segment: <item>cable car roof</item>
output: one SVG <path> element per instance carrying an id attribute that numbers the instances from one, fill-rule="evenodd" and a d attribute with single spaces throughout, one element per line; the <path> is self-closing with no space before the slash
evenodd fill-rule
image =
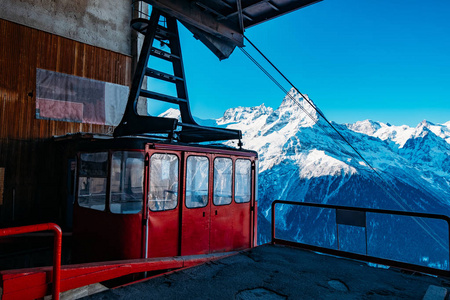
<path id="1" fill-rule="evenodd" d="M 191 0 L 143 0 L 156 8 L 176 18 L 181 22 L 220 59 L 224 59 L 229 57 L 236 46 L 243 47 L 243 32 L 248 28 L 293 11 L 317 2 L 322 0 L 199 0 L 195 1 Z"/>

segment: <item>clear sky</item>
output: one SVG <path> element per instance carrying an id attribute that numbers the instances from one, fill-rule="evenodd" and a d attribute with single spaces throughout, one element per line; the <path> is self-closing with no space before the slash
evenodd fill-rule
<path id="1" fill-rule="evenodd" d="M 450 122 L 450 0 L 323 0 L 323 1 L 246 30 L 246 34 L 302 92 L 308 94 L 330 120 L 340 123 L 348 123 L 368 119 L 399 125 L 415 126 L 424 119 L 436 123 Z M 228 60 L 220 61 L 185 29 L 181 28 L 181 41 L 192 114 L 203 119 L 220 117 L 227 108 L 241 106 L 256 106 L 263 103 L 276 109 L 284 97 L 283 93 L 237 49 Z M 251 46 L 245 48 L 250 52 Z"/>

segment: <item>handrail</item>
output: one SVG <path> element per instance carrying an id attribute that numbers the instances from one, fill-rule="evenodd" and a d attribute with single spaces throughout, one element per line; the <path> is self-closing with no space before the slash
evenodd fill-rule
<path id="1" fill-rule="evenodd" d="M 371 256 L 366 255 L 343 251 L 339 249 L 337 250 L 324 247 L 311 245 L 298 242 L 294 242 L 276 238 L 275 231 L 275 206 L 278 204 L 283 204 L 330 209 L 343 212 L 347 211 L 359 213 L 364 213 L 363 218 L 363 222 L 365 223 L 365 213 L 373 213 L 394 215 L 435 219 L 446 221 L 447 223 L 449 238 L 449 244 L 450 242 L 450 217 L 445 215 L 425 213 L 391 210 L 354 207 L 334 205 L 303 202 L 298 202 L 283 200 L 276 200 L 272 202 L 272 216 L 271 244 L 281 244 L 294 246 L 310 250 L 333 255 L 390 266 L 441 276 L 450 277 L 450 270 L 443 270 L 419 265 Z M 356 216 L 356 219 L 350 220 L 350 222 L 359 222 L 358 217 L 360 216 Z M 448 250 L 449 256 L 449 267 L 450 265 L 450 250 Z M 336 225 L 342 224 L 346 223 L 339 223 L 336 219 Z M 349 226 L 354 224 L 345 224 Z M 365 224 L 361 227 L 366 227 Z"/>
<path id="2" fill-rule="evenodd" d="M 25 226 L 0 229 L 0 237 L 28 233 L 44 231 L 53 230 L 54 234 L 53 267 L 53 288 L 52 299 L 59 300 L 60 288 L 61 259 L 62 235 L 62 231 L 60 227 L 56 224 L 52 223 L 45 223 L 41 224 Z"/>

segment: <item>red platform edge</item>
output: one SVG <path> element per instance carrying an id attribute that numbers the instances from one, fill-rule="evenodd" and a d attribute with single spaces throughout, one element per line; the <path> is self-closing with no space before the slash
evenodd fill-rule
<path id="1" fill-rule="evenodd" d="M 150 271 L 169 270 L 190 267 L 209 261 L 232 255 L 233 253 L 224 253 L 176 257 L 141 259 L 117 261 L 92 263 L 61 266 L 61 274 L 60 291 L 62 292 L 100 282 L 116 278 L 130 274 Z M 2 285 L 2 292 L 1 299 L 32 299 L 41 298 L 51 293 L 52 279 L 52 267 L 43 267 L 30 269 L 10 270 L 0 272 L 0 281 Z"/>

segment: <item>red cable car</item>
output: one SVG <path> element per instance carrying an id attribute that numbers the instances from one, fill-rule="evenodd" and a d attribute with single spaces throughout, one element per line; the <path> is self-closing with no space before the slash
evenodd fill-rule
<path id="1" fill-rule="evenodd" d="M 73 237 L 74 241 L 73 258 L 78 262 L 179 256 L 239 250 L 256 246 L 256 202 L 257 152 L 241 150 L 241 131 L 237 130 L 202 126 L 196 123 L 190 112 L 176 18 L 153 7 L 150 19 L 133 19 L 132 26 L 145 36 L 126 107 L 122 120 L 114 132 L 114 138 L 83 141 L 79 142 L 76 202 L 74 209 Z M 139 96 L 178 105 L 181 120 L 137 114 L 136 107 Z M 145 76 L 174 84 L 177 92 L 176 97 L 144 89 L 142 85 Z M 172 64 L 173 73 L 169 74 L 149 67 L 149 57 L 155 60 L 163 60 Z M 201 144 L 233 139 L 238 140 L 239 149 Z"/>
<path id="2" fill-rule="evenodd" d="M 117 138 L 105 140 L 99 140 L 80 145 L 78 156 L 77 188 L 76 201 L 74 208 L 74 259 L 80 261 L 94 261 L 176 256 L 225 252 L 253 247 L 256 243 L 256 173 L 257 157 L 256 152 L 223 147 L 186 145 L 170 143 L 156 143 L 147 138 Z"/>

